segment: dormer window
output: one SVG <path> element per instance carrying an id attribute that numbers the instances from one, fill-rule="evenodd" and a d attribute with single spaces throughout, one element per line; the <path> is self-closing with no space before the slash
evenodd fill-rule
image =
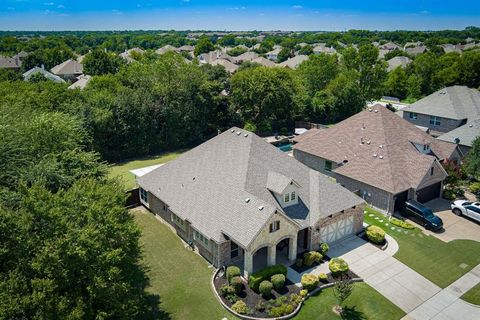
<path id="1" fill-rule="evenodd" d="M 296 198 L 296 194 L 297 193 L 293 192 L 291 194 L 291 199 L 293 202 Z"/>
<path id="2" fill-rule="evenodd" d="M 279 230 L 280 228 L 280 221 L 275 221 L 270 224 L 270 233 L 272 233 Z"/>
<path id="3" fill-rule="evenodd" d="M 288 193 L 287 192 L 284 196 L 284 202 L 286 203 L 290 202 L 290 194 Z"/>

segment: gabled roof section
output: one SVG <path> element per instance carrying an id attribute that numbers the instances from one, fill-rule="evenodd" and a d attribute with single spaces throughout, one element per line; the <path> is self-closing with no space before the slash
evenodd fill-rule
<path id="1" fill-rule="evenodd" d="M 480 94 L 479 90 L 466 87 L 467 86 L 453 86 L 441 89 L 403 109 L 405 111 L 436 116 L 449 119 L 462 120 L 466 119 L 471 120 L 480 118 Z"/>
<path id="2" fill-rule="evenodd" d="M 195 229 L 217 242 L 223 240 L 223 233 L 233 238 L 240 246 L 247 247 L 253 241 L 259 231 L 275 212 L 283 213 L 298 225 L 307 226 L 323 217 L 364 202 L 360 198 L 334 182 L 329 178 L 305 166 L 293 158 L 282 152 L 253 133 L 234 127 L 191 150 L 173 160 L 137 179 L 139 185 L 166 203 L 174 213 L 191 222 Z M 292 180 L 302 186 L 298 190 L 298 200 L 303 205 L 284 211 L 267 185 L 275 185 L 275 190 Z"/>
<path id="3" fill-rule="evenodd" d="M 274 171 L 269 171 L 268 174 L 267 182 L 266 186 L 269 190 L 281 195 L 287 187 L 289 185 L 293 183 L 298 187 L 300 187 L 293 179 L 282 174 L 278 173 Z"/>
<path id="4" fill-rule="evenodd" d="M 56 75 L 79 75 L 83 73 L 83 65 L 75 60 L 69 59 L 58 65 L 54 66 L 51 70 L 52 73 Z"/>
<path id="5" fill-rule="evenodd" d="M 446 133 L 438 137 L 437 139 L 448 142 L 465 146 L 472 147 L 473 142 L 476 138 L 480 136 L 480 119 L 476 119 L 466 123 L 466 124 Z"/>
<path id="6" fill-rule="evenodd" d="M 392 193 L 397 193 L 408 189 L 417 187 L 434 162 L 447 158 L 452 154 L 456 146 L 435 139 L 381 105 L 375 105 L 325 130 L 320 130 L 294 145 L 294 149 L 302 151 L 334 162 L 340 165 L 335 171 L 335 173 L 354 179 Z M 425 154 L 417 150 L 414 144 L 428 144 L 433 154 Z"/>

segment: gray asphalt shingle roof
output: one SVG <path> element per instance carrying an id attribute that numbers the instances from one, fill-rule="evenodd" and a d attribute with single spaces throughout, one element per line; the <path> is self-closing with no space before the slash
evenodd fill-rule
<path id="1" fill-rule="evenodd" d="M 472 120 L 480 118 L 480 91 L 463 86 L 453 86 L 441 89 L 403 109 L 405 111 L 436 116 L 449 119 L 461 120 L 466 119 Z"/>
<path id="2" fill-rule="evenodd" d="M 480 137 L 480 119 L 476 119 L 469 122 L 468 123 L 442 135 L 437 138 L 441 140 L 453 143 L 458 143 L 455 141 L 458 137 L 459 141 L 458 144 L 471 147 L 475 138 Z"/>
<path id="3" fill-rule="evenodd" d="M 138 179 L 139 185 L 166 203 L 175 214 L 191 222 L 193 227 L 208 237 L 216 241 L 221 241 L 226 234 L 244 247 L 248 246 L 275 211 L 283 212 L 301 226 L 308 226 L 329 215 L 362 203 L 363 200 L 339 185 L 326 176 L 307 167 L 254 134 L 238 128 L 232 128 L 206 142 Z M 299 185 L 298 192 L 299 204 L 283 210 L 267 186 L 280 190 L 276 186 L 292 180 Z"/>

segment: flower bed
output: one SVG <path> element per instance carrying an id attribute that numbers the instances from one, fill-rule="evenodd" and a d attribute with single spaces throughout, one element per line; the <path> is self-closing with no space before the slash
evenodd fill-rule
<path id="1" fill-rule="evenodd" d="M 242 300 L 246 307 L 243 311 L 247 311 L 244 314 L 251 317 L 262 318 L 275 318 L 282 315 L 285 312 L 292 313 L 301 301 L 299 294 L 301 289 L 287 279 L 282 289 L 273 289 L 271 292 L 271 296 L 267 298 L 263 297 L 259 292 L 256 292 L 249 287 L 246 281 L 242 277 L 243 284 L 242 289 L 236 296 L 240 302 Z M 224 304 L 235 311 L 236 307 L 232 308 L 235 304 L 234 300 L 225 298 L 227 297 L 221 295 L 221 288 L 228 284 L 228 281 L 224 275 L 220 276 L 220 272 L 214 279 L 214 287 Z M 275 312 L 275 316 L 271 314 Z"/>
<path id="2" fill-rule="evenodd" d="M 304 262 L 304 255 L 308 253 L 309 252 L 305 251 L 300 254 L 297 255 L 297 261 L 301 259 L 302 261 L 301 267 L 297 262 L 296 262 L 289 266 L 298 273 L 302 273 L 323 263 L 327 263 L 331 259 L 326 255 L 322 255 L 322 257 L 319 261 L 315 261 L 310 265 L 306 265 Z"/>

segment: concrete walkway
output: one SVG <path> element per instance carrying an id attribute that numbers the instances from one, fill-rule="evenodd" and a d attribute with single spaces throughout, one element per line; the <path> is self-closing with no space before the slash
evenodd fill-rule
<path id="1" fill-rule="evenodd" d="M 477 265 L 476 267 L 447 287 L 408 314 L 403 319 L 407 320 L 414 319 L 418 319 L 451 320 L 455 319 L 470 320 L 476 320 L 480 319 L 480 307 L 471 304 L 459 298 L 478 283 L 480 282 L 480 265 Z"/>

